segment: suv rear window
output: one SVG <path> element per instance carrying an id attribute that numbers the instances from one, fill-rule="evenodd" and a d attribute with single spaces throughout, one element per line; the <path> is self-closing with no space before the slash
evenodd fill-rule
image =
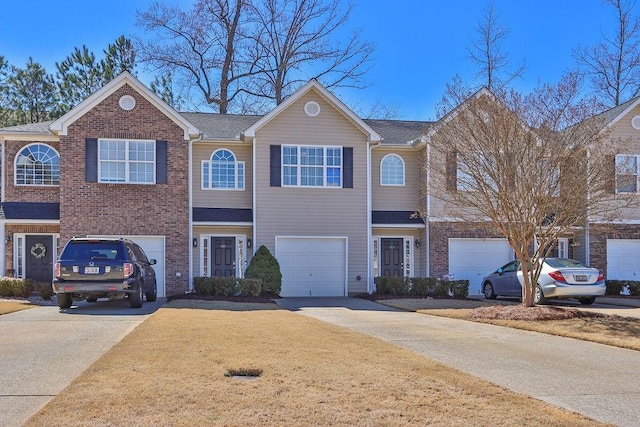
<path id="1" fill-rule="evenodd" d="M 71 242 L 67 245 L 60 258 L 62 260 L 77 260 L 84 261 L 107 260 L 123 260 L 126 258 L 123 250 L 124 245 L 117 242 Z"/>

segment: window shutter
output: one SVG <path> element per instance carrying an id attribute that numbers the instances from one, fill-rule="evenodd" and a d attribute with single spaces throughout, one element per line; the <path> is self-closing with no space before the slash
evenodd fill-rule
<path id="1" fill-rule="evenodd" d="M 270 145 L 270 187 L 281 187 L 281 145 Z"/>
<path id="2" fill-rule="evenodd" d="M 606 182 L 606 189 L 607 193 L 614 194 L 616 193 L 616 187 L 617 169 L 615 155 L 610 155 L 605 163 L 611 166 L 611 172 Z"/>
<path id="3" fill-rule="evenodd" d="M 353 188 L 353 147 L 343 147 L 343 188 Z"/>
<path id="4" fill-rule="evenodd" d="M 98 182 L 98 157 L 97 138 L 85 138 L 85 182 Z"/>
<path id="5" fill-rule="evenodd" d="M 168 180 L 167 175 L 167 141 L 161 140 L 156 140 L 156 184 L 167 184 Z"/>
<path id="6" fill-rule="evenodd" d="M 447 191 L 453 192 L 457 192 L 457 170 L 458 166 L 457 163 L 457 151 L 451 151 L 447 153 L 446 164 L 446 185 Z"/>

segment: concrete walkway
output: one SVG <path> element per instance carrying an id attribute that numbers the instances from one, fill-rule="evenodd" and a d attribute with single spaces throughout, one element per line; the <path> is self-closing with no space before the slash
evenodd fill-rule
<path id="1" fill-rule="evenodd" d="M 74 379 L 164 303 L 164 298 L 152 303 L 145 302 L 141 309 L 130 309 L 128 301 L 87 303 L 81 302 L 62 312 L 55 306 L 42 306 L 0 316 L 0 402 L 0 426 L 21 426 L 33 414 L 45 405 Z"/>
<path id="2" fill-rule="evenodd" d="M 351 298 L 285 298 L 277 301 L 280 307 L 333 324 L 383 339 L 391 343 L 411 350 L 455 368 L 512 390 L 585 415 L 596 420 L 622 426 L 640 426 L 640 375 L 635 375 L 640 362 L 640 352 L 571 339 L 490 325 L 396 310 L 367 300 Z"/>

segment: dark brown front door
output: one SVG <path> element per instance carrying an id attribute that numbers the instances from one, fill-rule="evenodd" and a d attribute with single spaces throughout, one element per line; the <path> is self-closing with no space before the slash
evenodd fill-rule
<path id="1" fill-rule="evenodd" d="M 25 239 L 26 249 L 26 256 L 25 271 L 26 279 L 30 279 L 37 282 L 51 283 L 53 275 L 53 236 L 27 235 Z"/>
<path id="2" fill-rule="evenodd" d="M 402 252 L 403 252 L 403 238 L 381 238 L 382 254 L 382 277 L 403 277 L 403 267 L 404 269 Z"/>
<path id="3" fill-rule="evenodd" d="M 211 246 L 213 251 L 212 262 L 212 276 L 217 277 L 235 277 L 235 237 L 211 237 Z"/>

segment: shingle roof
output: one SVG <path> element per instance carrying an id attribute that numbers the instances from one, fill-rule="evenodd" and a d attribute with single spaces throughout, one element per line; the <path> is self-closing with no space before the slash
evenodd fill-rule
<path id="1" fill-rule="evenodd" d="M 240 134 L 259 120 L 263 116 L 253 115 L 225 115 L 213 113 L 179 113 L 182 115 L 200 130 L 204 139 L 236 140 L 240 138 Z"/>
<path id="2" fill-rule="evenodd" d="M 45 122 L 33 123 L 15 126 L 9 127 L 0 128 L 0 133 L 13 133 L 18 134 L 22 133 L 31 134 L 39 134 L 52 135 L 52 133 L 49 129 L 49 125 L 53 122 L 51 121 L 47 121 Z"/>
<path id="3" fill-rule="evenodd" d="M 423 219 L 414 211 L 372 211 L 372 224 L 424 224 Z"/>
<path id="4" fill-rule="evenodd" d="M 193 222 L 239 222 L 246 223 L 253 222 L 252 209 L 219 208 L 205 208 L 193 207 Z"/>
<path id="5" fill-rule="evenodd" d="M 19 202 L 4 202 L 0 204 L 0 218 L 5 219 L 20 219 L 43 220 L 59 220 L 59 203 L 41 203 Z"/>
<path id="6" fill-rule="evenodd" d="M 423 134 L 428 127 L 432 126 L 433 122 L 421 121 L 388 120 L 372 119 L 365 119 L 364 121 L 383 137 L 382 145 L 410 145 Z"/>

